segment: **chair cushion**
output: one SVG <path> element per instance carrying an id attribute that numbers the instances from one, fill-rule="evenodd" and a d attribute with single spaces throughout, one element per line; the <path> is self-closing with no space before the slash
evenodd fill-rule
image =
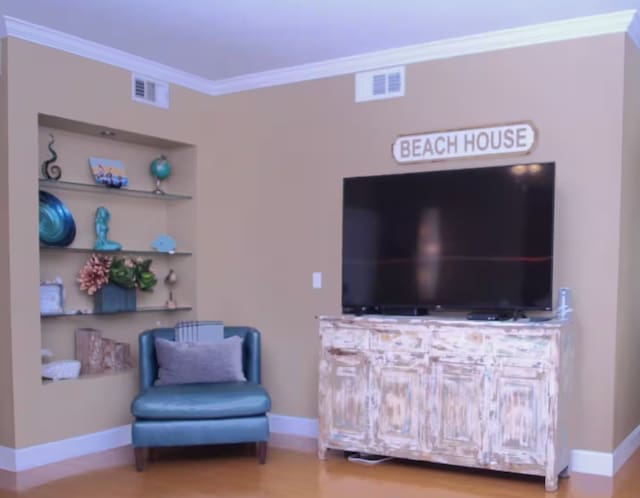
<path id="1" fill-rule="evenodd" d="M 150 387 L 135 398 L 132 404 L 132 413 L 136 418 L 165 420 L 178 419 L 213 419 L 243 417 L 265 414 L 270 408 L 271 402 L 268 393 L 261 385 L 250 382 L 226 382 L 228 383 L 188 384 Z"/>

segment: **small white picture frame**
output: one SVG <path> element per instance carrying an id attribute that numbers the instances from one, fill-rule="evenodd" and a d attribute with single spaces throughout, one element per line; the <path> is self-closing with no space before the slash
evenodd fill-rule
<path id="1" fill-rule="evenodd" d="M 60 283 L 40 283 L 40 311 L 41 315 L 45 315 L 60 314 L 64 312 L 63 303 L 64 296 L 63 285 Z"/>

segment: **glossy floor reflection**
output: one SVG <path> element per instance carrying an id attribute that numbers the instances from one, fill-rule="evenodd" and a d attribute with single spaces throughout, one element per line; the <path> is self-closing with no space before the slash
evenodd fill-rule
<path id="1" fill-rule="evenodd" d="M 613 479 L 577 474 L 561 481 L 558 493 L 545 493 L 543 479 L 469 470 L 407 461 L 393 461 L 373 466 L 351 463 L 344 459 L 340 452 L 331 452 L 328 461 L 319 461 L 313 453 L 271 447 L 267 464 L 260 466 L 247 447 L 165 451 L 141 473 L 136 473 L 133 467 L 130 447 L 63 462 L 16 474 L 0 473 L 0 497 L 42 498 L 88 496 L 95 498 L 117 497 L 192 498 L 214 497 L 239 498 L 293 497 L 352 498 L 508 498 L 549 497 L 566 498 L 640 498 L 640 452 L 636 453 Z"/>

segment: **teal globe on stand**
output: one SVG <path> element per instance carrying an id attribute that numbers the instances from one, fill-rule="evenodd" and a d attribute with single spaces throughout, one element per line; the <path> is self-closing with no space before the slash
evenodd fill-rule
<path id="1" fill-rule="evenodd" d="M 161 181 L 166 179 L 170 176 L 171 172 L 171 168 L 170 164 L 165 156 L 161 155 L 160 157 L 153 160 L 150 164 L 150 171 L 152 175 L 156 180 L 156 187 L 154 193 L 158 194 L 162 194 L 166 193 L 161 189 Z"/>

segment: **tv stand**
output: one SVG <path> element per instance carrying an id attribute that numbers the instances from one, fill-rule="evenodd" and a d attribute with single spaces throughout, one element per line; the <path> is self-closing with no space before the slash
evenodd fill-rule
<path id="1" fill-rule="evenodd" d="M 322 342 L 319 373 L 319 422 L 318 455 L 323 459 L 328 449 L 358 452 L 495 470 L 544 476 L 546 490 L 557 490 L 558 475 L 569 466 L 568 425 L 569 381 L 571 346 L 570 323 L 553 320 L 542 322 L 499 321 L 473 322 L 461 319 L 345 315 L 336 317 L 320 317 L 319 322 Z"/>

